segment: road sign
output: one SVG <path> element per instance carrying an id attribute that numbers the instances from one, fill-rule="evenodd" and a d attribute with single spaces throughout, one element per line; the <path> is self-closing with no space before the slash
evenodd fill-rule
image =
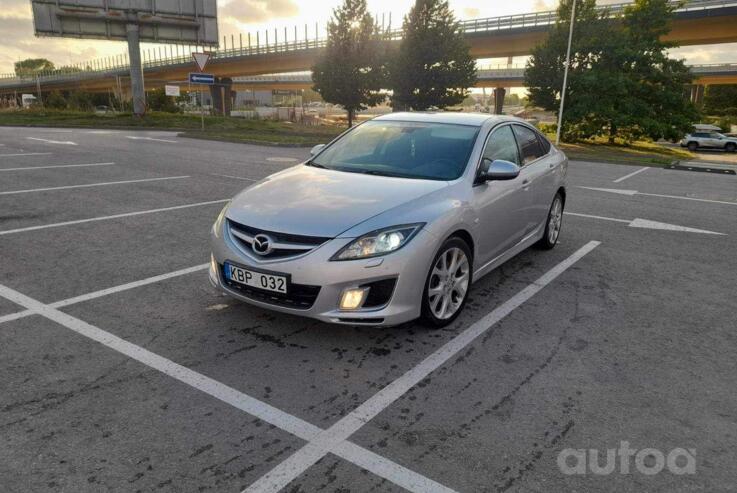
<path id="1" fill-rule="evenodd" d="M 180 95 L 180 87 L 175 85 L 165 85 L 165 95 L 168 96 L 172 96 L 179 97 Z"/>
<path id="2" fill-rule="evenodd" d="M 141 116 L 145 113 L 145 94 L 139 42 L 173 43 L 218 46 L 217 0 L 31 0 L 35 34 L 39 36 L 48 36 L 111 40 L 126 40 L 128 44 L 132 103 L 134 115 Z"/>
<path id="3" fill-rule="evenodd" d="M 179 43 L 217 46 L 218 42 L 217 7 L 216 0 L 31 0 L 36 36 L 54 36 L 116 40 L 127 40 L 126 24 L 137 24 L 140 28 L 140 42 Z"/>
<path id="4" fill-rule="evenodd" d="M 213 74 L 199 73 L 189 73 L 189 82 L 196 84 L 204 84 L 211 85 L 215 83 L 215 77 Z"/>
<path id="5" fill-rule="evenodd" d="M 211 56 L 212 53 L 204 52 L 202 53 L 192 53 L 192 56 L 200 72 L 203 71 Z"/>

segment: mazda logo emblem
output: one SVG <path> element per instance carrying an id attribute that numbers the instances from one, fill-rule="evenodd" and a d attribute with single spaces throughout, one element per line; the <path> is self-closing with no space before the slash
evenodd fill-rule
<path id="1" fill-rule="evenodd" d="M 255 253 L 259 255 L 266 255 L 272 251 L 273 240 L 268 236 L 264 234 L 259 234 L 254 237 L 252 244 L 252 248 Z"/>

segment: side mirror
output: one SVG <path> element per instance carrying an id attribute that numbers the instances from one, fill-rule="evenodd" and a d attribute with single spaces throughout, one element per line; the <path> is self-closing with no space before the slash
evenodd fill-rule
<path id="1" fill-rule="evenodd" d="M 518 177 L 520 173 L 520 167 L 514 163 L 503 160 L 496 160 L 492 161 L 488 158 L 484 158 L 477 178 L 477 183 L 496 180 L 512 180 Z"/>
<path id="2" fill-rule="evenodd" d="M 315 145 L 310 151 L 310 155 L 313 156 L 317 155 L 325 146 L 325 144 L 317 144 L 319 145 Z"/>

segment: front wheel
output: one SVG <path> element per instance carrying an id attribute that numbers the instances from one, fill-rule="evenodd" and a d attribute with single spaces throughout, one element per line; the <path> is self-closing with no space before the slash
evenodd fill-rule
<path id="1" fill-rule="evenodd" d="M 564 204 L 563 197 L 559 191 L 554 198 L 550 208 L 543 236 L 537 244 L 540 248 L 548 250 L 554 248 L 557 243 L 562 225 Z"/>
<path id="2" fill-rule="evenodd" d="M 727 143 L 725 147 L 725 150 L 730 153 L 735 152 L 736 148 L 737 150 L 737 145 L 736 145 L 733 143 Z"/>
<path id="3" fill-rule="evenodd" d="M 422 301 L 421 320 L 425 325 L 435 328 L 443 327 L 453 322 L 459 315 L 466 302 L 472 279 L 472 257 L 470 249 L 466 242 L 457 237 L 451 237 L 443 243 L 433 261 L 425 284 Z"/>

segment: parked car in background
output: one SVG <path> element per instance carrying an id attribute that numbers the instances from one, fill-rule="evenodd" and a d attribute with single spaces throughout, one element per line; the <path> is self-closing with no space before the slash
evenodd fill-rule
<path id="1" fill-rule="evenodd" d="M 534 128 L 519 118 L 465 113 L 392 113 L 356 126 L 326 146 L 315 146 L 308 161 L 273 175 L 245 189 L 225 207 L 212 228 L 210 282 L 230 296 L 266 308 L 340 324 L 363 325 L 396 325 L 419 317 L 432 328 L 450 324 L 462 310 L 473 282 L 535 243 L 546 250 L 555 247 L 562 226 L 567 157 Z"/>
<path id="2" fill-rule="evenodd" d="M 680 143 L 681 147 L 686 147 L 691 151 L 695 151 L 699 149 L 721 149 L 731 153 L 737 151 L 737 138 L 727 136 L 718 132 L 708 131 L 697 131 L 685 136 Z"/>

